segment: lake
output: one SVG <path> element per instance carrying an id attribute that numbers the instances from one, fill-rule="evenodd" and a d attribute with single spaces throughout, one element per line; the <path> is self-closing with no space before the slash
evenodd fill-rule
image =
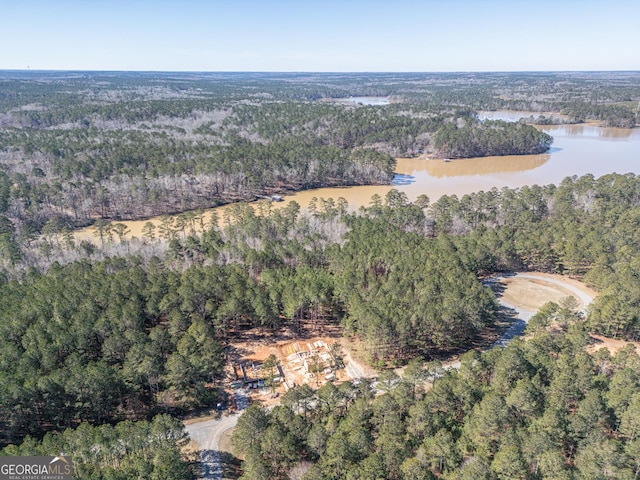
<path id="1" fill-rule="evenodd" d="M 360 104 L 366 106 L 381 106 L 388 105 L 390 102 L 388 97 L 361 96 L 359 97 L 350 97 L 346 98 L 330 99 L 333 101 L 341 103 L 353 104 L 357 105 Z"/>
<path id="2" fill-rule="evenodd" d="M 519 187 L 524 185 L 558 183 L 565 177 L 590 173 L 597 177 L 609 173 L 640 173 L 640 129 L 605 128 L 587 125 L 540 126 L 555 139 L 549 154 L 470 158 L 445 162 L 440 159 L 397 159 L 395 185 L 333 188 L 323 188 L 299 192 L 286 198 L 281 204 L 294 200 L 305 208 L 312 197 L 336 198 L 342 196 L 348 201 L 351 209 L 355 210 L 363 205 L 368 205 L 372 195 L 376 193 L 383 196 L 392 188 L 404 191 L 411 202 L 424 193 L 433 201 L 446 194 L 455 194 L 459 196 L 476 191 L 506 187 Z"/>
<path id="3" fill-rule="evenodd" d="M 544 154 L 473 158 L 445 162 L 441 159 L 397 159 L 396 176 L 392 185 L 312 189 L 285 196 L 285 201 L 272 204 L 278 209 L 294 200 L 306 209 L 312 197 L 345 197 L 351 210 L 357 210 L 360 206 L 369 205 L 372 194 L 377 194 L 383 197 L 390 189 L 395 188 L 405 193 L 411 202 L 422 194 L 426 194 L 432 202 L 446 194 L 455 194 L 459 196 L 476 191 L 536 184 L 543 185 L 552 183 L 557 184 L 565 177 L 590 173 L 597 177 L 609 173 L 640 173 L 640 129 L 607 128 L 582 124 L 578 125 L 538 126 L 555 138 L 550 152 Z M 123 221 L 131 229 L 131 235 L 139 237 L 145 221 Z M 77 239 L 95 239 L 92 228 L 78 230 L 75 234 Z M 216 208 L 220 218 L 226 206 Z M 159 219 L 151 219 L 155 223 L 159 223 Z"/>

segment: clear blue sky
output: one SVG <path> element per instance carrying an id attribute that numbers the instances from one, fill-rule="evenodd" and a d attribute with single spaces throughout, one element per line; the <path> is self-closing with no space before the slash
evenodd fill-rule
<path id="1" fill-rule="evenodd" d="M 191 71 L 509 71 L 532 70 L 640 70 L 640 0 L 488 0 L 393 0 L 385 1 L 369 0 L 268 0 L 252 1 L 188 0 L 174 1 L 152 0 L 0 0 L 0 69 L 152 70 Z"/>

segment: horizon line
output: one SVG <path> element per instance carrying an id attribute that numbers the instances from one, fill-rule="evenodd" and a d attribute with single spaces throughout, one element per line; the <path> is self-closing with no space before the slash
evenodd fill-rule
<path id="1" fill-rule="evenodd" d="M 311 70 L 159 70 L 134 70 L 112 69 L 60 69 L 0 68 L 0 72 L 43 73 L 59 73 L 63 72 L 70 73 L 164 73 L 219 74 L 237 74 L 241 73 L 250 74 L 458 74 L 481 73 L 640 73 L 640 69 L 633 70 L 625 69 L 607 69 L 601 70 L 593 69 L 577 70 L 573 69 L 563 70 L 421 70 L 382 70 L 336 71 L 324 70 L 317 71 Z"/>

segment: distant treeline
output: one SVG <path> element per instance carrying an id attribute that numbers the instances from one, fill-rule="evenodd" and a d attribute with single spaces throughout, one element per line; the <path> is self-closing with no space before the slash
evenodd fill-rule
<path id="1" fill-rule="evenodd" d="M 16 240 L 27 246 L 51 219 L 68 229 L 88 224 L 98 219 L 132 219 L 203 208 L 277 192 L 324 186 L 389 183 L 395 165 L 390 156 L 412 156 L 439 151 L 448 157 L 537 153 L 549 145 L 549 139 L 524 127 L 476 124 L 473 120 L 476 110 L 508 108 L 532 111 L 563 111 L 571 121 L 600 120 L 608 125 L 633 126 L 640 96 L 640 81 L 634 73 L 587 74 L 291 74 L 140 74 L 72 73 L 60 75 L 6 72 L 0 78 L 0 211 L 17 228 Z M 350 106 L 329 101 L 354 95 L 389 96 L 390 106 Z"/>

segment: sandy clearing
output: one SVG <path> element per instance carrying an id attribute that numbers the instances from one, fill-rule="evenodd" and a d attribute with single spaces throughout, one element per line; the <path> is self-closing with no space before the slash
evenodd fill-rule
<path id="1" fill-rule="evenodd" d="M 505 290 L 500 299 L 510 306 L 536 312 L 546 303 L 553 302 L 557 303 L 567 296 L 573 296 L 578 302 L 580 310 L 584 310 L 597 294 L 594 290 L 580 282 L 562 275 L 541 273 L 518 273 L 512 276 L 501 277 L 500 282 L 505 285 Z"/>
<path id="2" fill-rule="evenodd" d="M 640 355 L 640 342 L 634 342 L 630 341 L 613 339 L 609 338 L 599 335 L 591 335 L 591 338 L 595 340 L 595 343 L 587 347 L 587 351 L 592 354 L 603 348 L 607 348 L 612 355 L 616 354 L 622 349 L 626 346 L 630 344 L 634 346 L 637 353 Z"/>
<path id="3" fill-rule="evenodd" d="M 561 275 L 532 272 L 497 275 L 485 280 L 485 285 L 495 284 L 504 288 L 496 293 L 499 304 L 503 307 L 512 310 L 514 314 L 513 324 L 487 349 L 498 347 L 504 347 L 513 339 L 523 334 L 530 319 L 544 304 L 552 301 L 557 303 L 567 296 L 573 296 L 578 302 L 578 306 L 582 312 L 595 296 L 596 292 L 580 282 Z M 460 361 L 445 363 L 445 369 L 454 368 L 460 368 Z"/>

